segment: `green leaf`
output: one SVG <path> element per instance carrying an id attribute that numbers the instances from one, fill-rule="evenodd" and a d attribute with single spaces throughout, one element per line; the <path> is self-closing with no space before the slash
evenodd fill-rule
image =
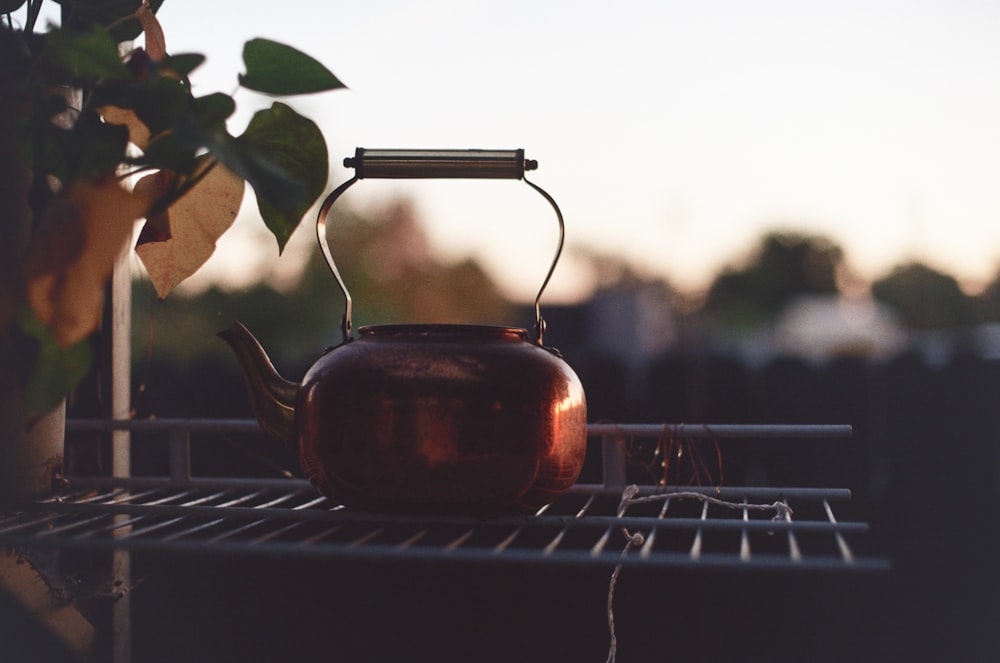
<path id="1" fill-rule="evenodd" d="M 187 76 L 207 59 L 203 54 L 195 53 L 185 53 L 167 57 L 156 63 L 156 67 L 161 71 L 166 70 L 172 71 L 182 76 Z"/>
<path id="2" fill-rule="evenodd" d="M 259 148 L 249 144 L 241 138 L 234 138 L 227 133 L 216 133 L 211 136 L 208 145 L 211 155 L 236 174 L 249 182 L 257 194 L 259 200 L 262 197 L 284 207 L 293 208 L 304 197 L 305 187 L 267 154 L 262 154 Z"/>
<path id="3" fill-rule="evenodd" d="M 135 160 L 134 164 L 157 169 L 163 169 L 178 174 L 190 174 L 194 171 L 199 155 L 203 150 L 205 143 L 203 132 L 199 131 L 197 127 L 189 127 L 163 133 L 152 139 L 143 155 Z"/>
<path id="4" fill-rule="evenodd" d="M 255 190 L 259 209 L 267 226 L 275 236 L 281 251 L 304 215 L 325 189 L 329 171 L 328 153 L 324 137 L 316 124 L 282 103 L 276 101 L 269 109 L 256 112 L 246 130 L 236 141 L 245 167 L 243 172 L 230 165 L 230 169 L 245 178 Z"/>
<path id="5" fill-rule="evenodd" d="M 194 111 L 202 124 L 206 126 L 215 126 L 221 124 L 234 113 L 236 108 L 234 100 L 228 95 L 221 93 L 214 93 L 194 99 Z"/>
<path id="6" fill-rule="evenodd" d="M 346 87 L 325 66 L 313 58 L 289 46 L 269 40 L 259 38 L 248 41 L 244 46 L 243 57 L 247 71 L 238 77 L 240 84 L 249 89 L 272 95 L 291 95 L 312 93 Z"/>
<path id="7" fill-rule="evenodd" d="M 88 104 L 94 107 L 113 106 L 134 111 L 136 115 L 154 136 L 173 128 L 178 118 L 195 113 L 195 101 L 186 82 L 167 76 L 157 76 L 134 84 L 101 86 L 93 89 Z"/>
<path id="8" fill-rule="evenodd" d="M 91 84 L 103 81 L 120 81 L 129 80 L 131 76 L 120 58 L 117 46 L 109 33 L 101 27 L 96 26 L 84 33 L 65 29 L 54 29 L 47 33 L 43 55 L 49 66 L 69 78 L 65 83 Z"/>
<path id="9" fill-rule="evenodd" d="M 135 90 L 131 107 L 139 118 L 150 130 L 154 136 L 175 126 L 177 118 L 194 112 L 194 99 L 188 86 L 183 82 L 170 77 L 155 77 L 142 82 Z"/>
<path id="10" fill-rule="evenodd" d="M 159 132 L 148 147 L 140 162 L 153 167 L 163 168 L 180 173 L 190 174 L 195 170 L 201 153 L 208 147 L 211 151 L 214 146 L 223 145 L 234 140 L 228 133 L 225 126 L 225 121 L 235 110 L 235 103 L 231 97 L 220 92 L 203 97 L 192 99 L 190 108 L 180 112 L 174 117 L 168 131 Z"/>
<path id="11" fill-rule="evenodd" d="M 88 340 L 81 341 L 67 348 L 62 348 L 49 331 L 38 320 L 28 308 L 19 316 L 18 323 L 21 330 L 36 343 L 35 359 L 25 389 L 25 408 L 27 416 L 31 417 L 43 415 L 57 405 L 82 379 L 89 369 L 92 359 L 92 350 Z"/>

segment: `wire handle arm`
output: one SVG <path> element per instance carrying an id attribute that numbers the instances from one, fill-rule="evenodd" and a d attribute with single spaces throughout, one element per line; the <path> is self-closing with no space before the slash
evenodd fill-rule
<path id="1" fill-rule="evenodd" d="M 329 214 L 335 201 L 358 180 L 367 178 L 392 179 L 441 178 L 494 179 L 522 179 L 549 202 L 555 212 L 559 228 L 559 237 L 555 255 L 534 301 L 535 324 L 533 328 L 537 345 L 544 345 L 545 322 L 541 315 L 540 301 L 564 249 L 565 227 L 562 213 L 552 196 L 525 177 L 525 171 L 537 169 L 537 161 L 525 159 L 523 149 L 509 150 L 406 150 L 357 148 L 354 156 L 344 160 L 345 167 L 355 168 L 355 175 L 332 191 L 321 205 L 316 225 L 317 239 L 325 260 L 345 298 L 345 311 L 340 325 L 344 343 L 351 341 L 353 301 L 348 289 L 336 265 L 327 239 Z"/>

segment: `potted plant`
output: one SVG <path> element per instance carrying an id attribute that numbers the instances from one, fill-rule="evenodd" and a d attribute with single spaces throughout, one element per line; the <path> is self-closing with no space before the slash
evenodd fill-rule
<path id="1" fill-rule="evenodd" d="M 242 134 L 232 135 L 225 124 L 236 108 L 232 97 L 219 92 L 196 97 L 189 79 L 205 58 L 199 54 L 170 54 L 155 14 L 163 0 L 53 0 L 61 5 L 62 23 L 36 32 L 42 0 L 0 0 L 0 498 L 17 499 L 47 491 L 51 473 L 62 461 L 62 436 L 58 430 L 47 448 L 26 438 L 45 414 L 54 411 L 90 368 L 92 335 L 99 323 L 105 289 L 116 258 L 131 240 L 136 222 L 145 219 L 135 248 L 161 298 L 203 264 L 237 215 L 246 184 L 253 188 L 262 220 L 275 236 L 280 252 L 298 223 L 325 188 L 329 169 L 326 143 L 316 124 L 279 100 L 255 114 Z M 245 71 L 237 77 L 242 87 L 277 97 L 343 88 L 343 84 L 319 62 L 292 47 L 257 38 L 244 45 Z M 126 46 L 143 33 L 145 48 Z"/>

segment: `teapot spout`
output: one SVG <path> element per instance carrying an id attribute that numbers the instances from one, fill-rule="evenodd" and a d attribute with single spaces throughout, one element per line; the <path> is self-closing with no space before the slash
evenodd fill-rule
<path id="1" fill-rule="evenodd" d="M 280 443 L 289 447 L 295 447 L 295 402 L 299 385 L 280 376 L 260 344 L 244 325 L 236 321 L 229 329 L 218 332 L 218 336 L 228 343 L 235 353 L 241 366 L 255 415 L 263 431 Z"/>

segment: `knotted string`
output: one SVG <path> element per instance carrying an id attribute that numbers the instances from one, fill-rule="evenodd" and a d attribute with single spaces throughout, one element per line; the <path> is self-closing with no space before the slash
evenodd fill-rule
<path id="1" fill-rule="evenodd" d="M 675 499 L 697 499 L 707 503 L 728 508 L 761 511 L 775 511 L 773 521 L 786 521 L 791 519 L 792 510 L 785 502 L 777 501 L 771 504 L 751 504 L 730 502 L 698 492 L 690 491 L 683 491 L 660 493 L 637 498 L 640 488 L 635 485 L 629 485 L 623 491 L 617 512 L 617 518 L 623 517 L 630 505 Z M 615 587 L 623 566 L 623 561 L 619 561 L 612 573 L 610 581 L 607 602 L 607 617 L 610 635 L 609 652 L 605 663 L 615 663 L 616 659 L 617 642 L 613 607 Z M 645 536 L 640 532 L 631 533 L 623 526 L 621 531 L 626 541 L 619 560 L 623 560 L 633 548 L 642 546 L 645 542 Z"/>

